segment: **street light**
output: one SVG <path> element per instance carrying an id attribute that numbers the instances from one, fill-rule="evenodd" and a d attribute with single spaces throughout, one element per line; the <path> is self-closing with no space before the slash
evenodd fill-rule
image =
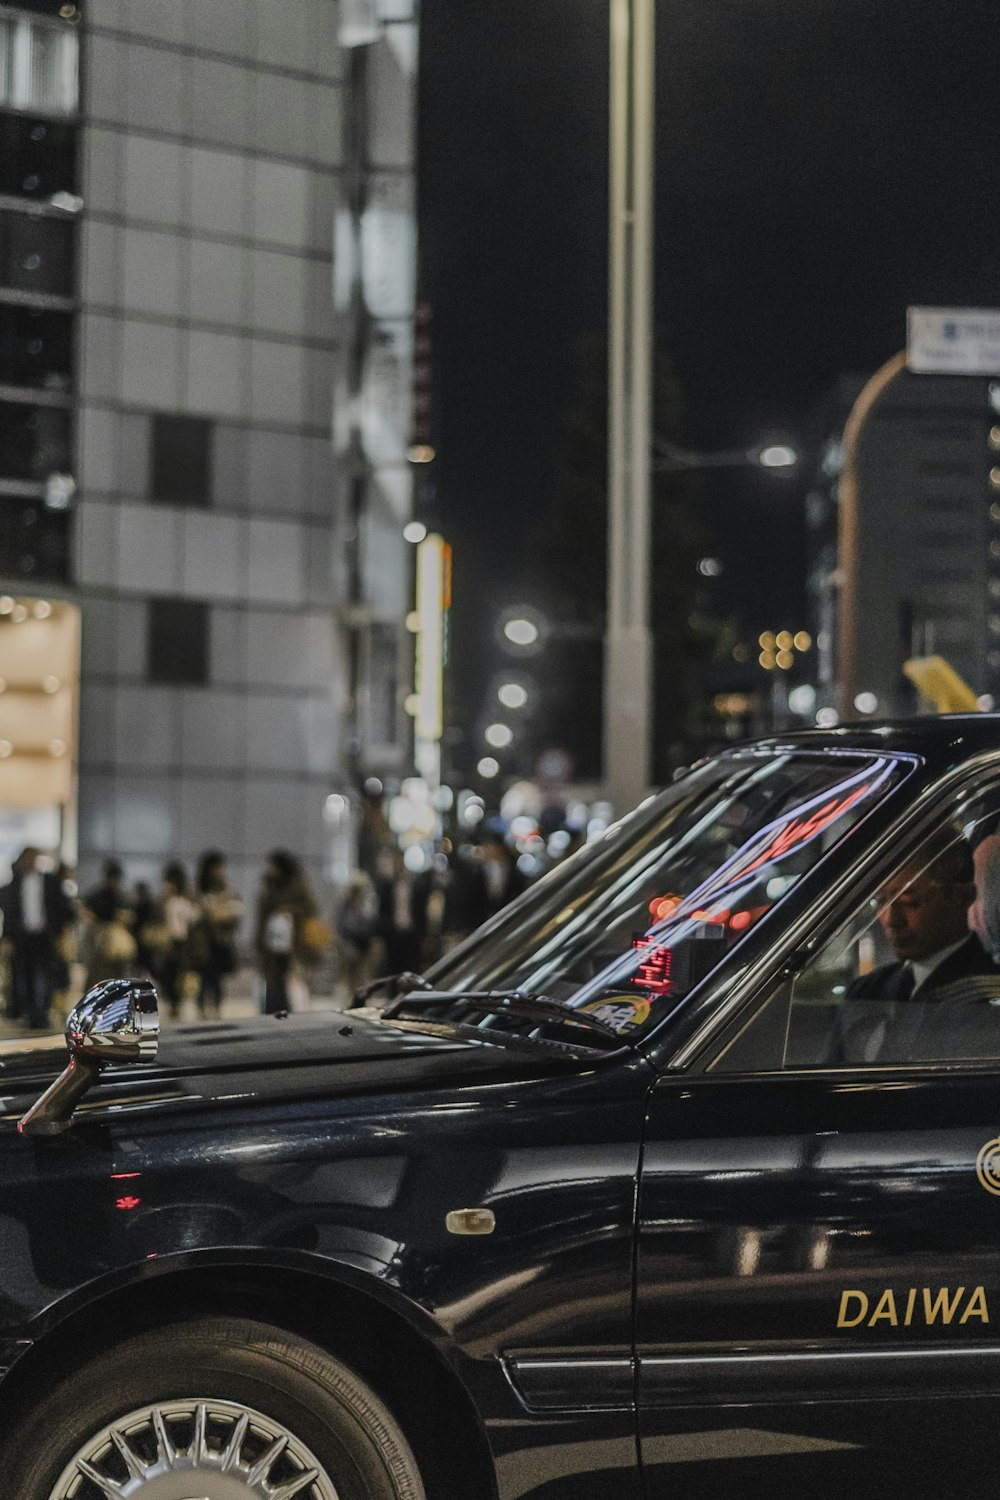
<path id="1" fill-rule="evenodd" d="M 607 603 L 604 668 L 604 773 L 609 795 L 619 815 L 636 805 L 648 792 L 650 779 L 652 706 L 652 652 L 649 612 L 651 467 L 667 472 L 728 466 L 788 467 L 791 450 L 776 460 L 777 446 L 700 456 L 679 448 L 663 450 L 652 464 L 654 107 L 655 99 L 655 0 L 610 0 L 609 237 L 609 351 Z"/>
<path id="2" fill-rule="evenodd" d="M 510 745 L 513 739 L 513 733 L 509 726 L 501 722 L 497 722 L 489 725 L 485 730 L 484 737 L 488 745 L 494 749 L 503 749 Z"/>
<path id="3" fill-rule="evenodd" d="M 507 642 L 516 647 L 527 649 L 538 645 L 540 638 L 541 631 L 538 623 L 524 614 L 514 614 L 505 619 L 502 628 L 503 635 Z"/>
<path id="4" fill-rule="evenodd" d="M 795 467 L 798 461 L 798 456 L 794 449 L 786 445 L 775 444 L 760 449 L 757 455 L 757 461 L 763 466 L 769 468 L 788 468 Z"/>
<path id="5" fill-rule="evenodd" d="M 798 453 L 788 445 L 776 444 L 701 452 L 687 449 L 655 437 L 653 443 L 655 454 L 651 464 L 651 472 L 670 473 L 691 472 L 714 468 L 761 467 L 771 469 L 790 469 L 798 464 Z"/>
<path id="6" fill-rule="evenodd" d="M 845 424 L 843 437 L 844 461 L 838 484 L 838 566 L 836 572 L 838 587 L 838 630 L 837 671 L 840 687 L 839 717 L 847 722 L 855 716 L 857 645 L 859 453 L 862 434 L 872 409 L 888 385 L 906 369 L 906 351 L 900 351 L 878 369 L 859 394 Z"/>

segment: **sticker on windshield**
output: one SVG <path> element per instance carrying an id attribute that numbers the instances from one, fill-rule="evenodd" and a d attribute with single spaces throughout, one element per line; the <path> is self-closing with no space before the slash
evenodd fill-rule
<path id="1" fill-rule="evenodd" d="M 629 994 L 620 994 L 589 1002 L 578 1009 L 612 1026 L 619 1031 L 642 1025 L 648 1020 L 651 1012 L 652 997 L 641 997 Z"/>

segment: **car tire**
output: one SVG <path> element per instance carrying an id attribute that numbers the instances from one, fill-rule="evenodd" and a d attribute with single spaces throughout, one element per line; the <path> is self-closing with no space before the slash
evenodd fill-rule
<path id="1" fill-rule="evenodd" d="M 267 1323 L 241 1318 L 207 1317 L 142 1334 L 106 1351 L 58 1381 L 31 1402 L 3 1459 L 4 1495 L 21 1500 L 104 1500 L 114 1486 L 101 1487 L 87 1472 L 118 1483 L 131 1500 L 173 1491 L 163 1473 L 185 1475 L 184 1494 L 244 1493 L 238 1482 L 242 1476 L 251 1500 L 287 1491 L 305 1500 L 426 1500 L 416 1463 L 401 1428 L 375 1392 L 349 1368 L 316 1345 Z M 256 1479 L 253 1472 L 277 1446 L 277 1455 Z M 318 1478 L 304 1479 L 315 1468 Z"/>

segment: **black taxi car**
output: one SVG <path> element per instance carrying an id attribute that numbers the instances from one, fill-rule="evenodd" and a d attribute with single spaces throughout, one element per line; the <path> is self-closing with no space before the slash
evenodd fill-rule
<path id="1" fill-rule="evenodd" d="M 148 985 L 112 982 L 83 1000 L 68 1022 L 69 1067 L 50 1049 L 1 1048 L 0 1221 L 0 1494 L 8 1500 L 582 1500 L 765 1494 L 979 1495 L 995 1489 L 1000 1331 L 1000 888 L 1000 721 L 984 715 L 797 735 L 737 749 L 698 766 L 559 868 L 423 976 L 406 975 L 382 1013 L 277 1017 L 178 1029 L 156 1046 L 155 998 Z"/>

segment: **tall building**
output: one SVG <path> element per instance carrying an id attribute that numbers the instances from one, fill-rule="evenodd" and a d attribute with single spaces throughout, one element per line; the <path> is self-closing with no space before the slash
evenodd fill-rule
<path id="1" fill-rule="evenodd" d="M 229 852 L 237 884 L 249 892 L 271 847 L 303 853 L 315 877 L 334 877 L 344 860 L 353 779 L 404 769 L 407 560 L 400 532 L 411 505 L 405 449 L 413 304 L 412 132 L 416 23 L 411 3 L 355 0 L 89 0 L 86 8 L 40 0 L 0 9 L 3 151 L 0 382 L 0 587 L 0 659 L 26 658 L 12 632 L 80 614 L 79 718 L 73 660 L 19 685 L 30 708 L 66 693 L 66 730 L 14 737 L 0 767 L 0 800 L 8 847 L 34 828 L 44 833 L 58 804 L 64 851 L 78 855 L 84 884 L 107 854 L 119 855 L 131 878 L 155 879 L 163 860 L 217 846 Z M 12 769 L 34 773 L 55 759 L 66 761 L 59 802 L 31 803 Z M 61 683 L 47 695 L 41 676 Z"/>
<path id="2" fill-rule="evenodd" d="M 906 658 L 941 654 L 977 693 L 1000 697 L 1000 387 L 984 378 L 910 373 L 901 369 L 876 397 L 861 430 L 857 455 L 857 600 L 855 708 L 860 714 L 899 715 L 917 711 L 918 695 L 901 670 Z M 829 709 L 839 706 L 840 573 L 845 561 L 837 552 L 837 506 L 844 460 L 843 423 L 861 382 L 844 381 L 835 401 L 839 411 L 806 506 L 811 539 L 810 591 L 817 642 L 818 704 Z"/>

